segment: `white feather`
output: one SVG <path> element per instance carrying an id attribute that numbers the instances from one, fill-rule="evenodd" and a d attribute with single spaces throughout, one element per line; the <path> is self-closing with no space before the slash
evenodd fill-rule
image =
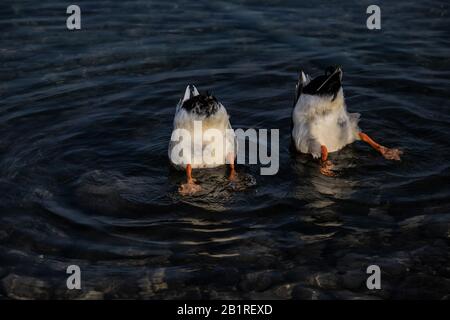
<path id="1" fill-rule="evenodd" d="M 321 144 L 327 147 L 328 152 L 334 152 L 359 139 L 358 133 L 361 131 L 358 127 L 359 114 L 351 114 L 347 112 L 344 100 L 342 87 L 333 101 L 331 101 L 331 97 L 305 94 L 301 94 L 293 112 L 293 129 L 292 134 L 294 143 L 298 151 L 311 154 L 315 158 L 321 157 Z"/>
<path id="2" fill-rule="evenodd" d="M 306 74 L 302 71 L 301 73 L 303 86 L 306 86 L 310 81 L 311 80 L 309 75 Z"/>
<path id="3" fill-rule="evenodd" d="M 176 111 L 178 111 L 185 101 L 189 100 L 192 97 L 199 95 L 199 93 L 197 89 L 194 85 L 188 85 L 185 90 L 184 96 L 181 98 L 176 108 Z"/>
<path id="4" fill-rule="evenodd" d="M 183 139 L 179 142 L 170 140 L 168 154 L 172 164 L 179 169 L 185 169 L 187 164 L 191 164 L 192 168 L 208 168 L 217 167 L 226 164 L 227 159 L 230 155 L 234 157 L 237 149 L 237 141 L 229 120 L 229 116 L 224 106 L 220 102 L 218 111 L 214 114 L 208 117 L 193 113 L 181 108 L 185 98 L 198 95 L 197 90 L 194 85 L 192 93 L 188 85 L 184 97 L 177 106 L 174 119 L 173 130 L 180 129 L 185 129 L 190 134 L 191 138 L 190 145 L 188 140 Z M 207 129 L 217 129 L 222 134 L 224 150 L 222 153 L 223 156 L 219 158 L 220 154 L 218 152 L 213 164 L 205 162 L 203 156 L 204 150 L 210 148 L 217 149 L 220 145 L 216 141 L 205 138 L 203 134 Z M 172 151 L 175 145 L 191 151 L 190 155 L 183 154 L 183 158 L 182 163 L 174 163 L 171 158 Z M 194 121 L 202 121 L 201 139 L 194 139 Z M 202 151 L 196 153 L 195 150 Z"/>

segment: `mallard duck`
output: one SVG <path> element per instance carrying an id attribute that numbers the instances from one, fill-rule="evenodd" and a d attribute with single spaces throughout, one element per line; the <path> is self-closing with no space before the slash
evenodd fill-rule
<path id="1" fill-rule="evenodd" d="M 357 140 L 362 140 L 379 152 L 387 159 L 399 161 L 402 151 L 385 147 L 376 142 L 360 129 L 358 125 L 360 114 L 348 112 L 345 104 L 342 83 L 343 73 L 341 67 L 331 66 L 326 69 L 324 74 L 313 78 L 301 71 L 296 88 L 295 101 L 292 117 L 292 141 L 297 151 L 311 155 L 315 158 L 320 158 L 321 164 L 321 171 L 324 175 L 333 176 L 333 165 L 328 159 L 328 154 L 337 151 Z"/>
<path id="2" fill-rule="evenodd" d="M 202 189 L 196 182 L 192 175 L 192 169 L 211 168 L 229 164 L 230 168 L 230 174 L 229 178 L 233 180 L 235 176 L 235 135 L 230 123 L 229 116 L 224 106 L 212 95 L 208 93 L 201 94 L 194 85 L 188 85 L 183 96 L 180 100 L 176 108 L 172 134 L 168 152 L 171 163 L 178 169 L 186 171 L 187 178 L 187 182 L 180 186 L 179 191 L 182 195 L 190 195 L 196 193 Z"/>

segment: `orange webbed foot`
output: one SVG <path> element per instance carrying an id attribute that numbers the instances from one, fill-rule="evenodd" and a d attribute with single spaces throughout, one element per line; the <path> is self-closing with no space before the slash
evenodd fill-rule
<path id="1" fill-rule="evenodd" d="M 380 148 L 380 152 L 383 156 L 385 159 L 392 160 L 400 161 L 401 159 L 400 157 L 403 153 L 404 152 L 400 150 L 395 148 L 388 148 L 381 146 Z"/>
<path id="2" fill-rule="evenodd" d="M 191 180 L 186 183 L 181 185 L 178 190 L 181 195 L 183 196 L 192 195 L 197 193 L 202 190 L 201 186 L 195 183 L 194 180 Z"/>
<path id="3" fill-rule="evenodd" d="M 336 176 L 336 174 L 333 170 L 334 166 L 332 162 L 328 160 L 326 161 L 322 161 L 321 164 L 320 170 L 321 174 L 325 175 L 326 176 L 331 177 Z"/>

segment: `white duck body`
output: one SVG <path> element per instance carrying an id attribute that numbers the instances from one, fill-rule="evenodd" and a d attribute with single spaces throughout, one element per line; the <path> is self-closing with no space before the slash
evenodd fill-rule
<path id="1" fill-rule="evenodd" d="M 224 106 L 219 102 L 217 102 L 215 110 L 212 114 L 202 114 L 202 112 L 198 112 L 198 106 L 190 110 L 183 108 L 183 104 L 190 99 L 200 95 L 195 86 L 188 86 L 184 96 L 180 101 L 176 109 L 172 134 L 168 152 L 171 163 L 178 169 L 185 169 L 187 164 L 191 164 L 192 168 L 214 168 L 225 164 L 229 161 L 228 157 L 235 157 L 235 135 L 230 123 L 228 114 Z M 216 129 L 215 132 L 220 133 L 221 142 L 219 142 L 213 137 L 206 135 L 208 129 Z M 176 139 L 176 129 L 182 129 L 181 139 Z M 177 153 L 179 157 L 174 160 L 172 152 Z M 178 153 L 180 149 L 192 151 Z M 190 139 L 185 139 L 185 134 L 189 135 Z M 208 160 L 205 157 L 205 153 L 210 156 Z"/>
<path id="2" fill-rule="evenodd" d="M 359 139 L 359 134 L 360 130 L 358 126 L 359 113 L 347 113 L 342 86 L 334 96 L 324 95 L 314 95 L 302 93 L 299 97 L 293 111 L 293 122 L 292 137 L 297 151 L 310 154 L 315 158 L 321 157 L 321 145 L 326 146 L 328 152 L 335 152 L 341 149 L 345 146 Z M 302 72 L 303 85 L 307 85 L 310 77 L 306 77 Z"/>

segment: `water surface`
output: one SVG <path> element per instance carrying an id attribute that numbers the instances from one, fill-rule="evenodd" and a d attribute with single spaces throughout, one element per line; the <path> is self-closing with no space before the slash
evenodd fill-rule
<path id="1" fill-rule="evenodd" d="M 64 2 L 53 1 L 22 1 L 2 5 L 0 12 L 0 246 L 0 298 L 138 298 L 153 299 L 198 298 L 299 298 L 303 299 L 404 298 L 449 298 L 450 289 L 449 235 L 450 231 L 450 118 L 449 111 L 450 63 L 449 4 L 445 1 L 378 1 L 382 11 L 382 31 L 368 31 L 365 10 L 371 2 L 335 1 L 78 1 L 82 11 L 82 31 L 67 31 Z M 228 188 L 224 167 L 196 174 L 205 189 L 202 196 L 180 198 L 176 189 L 185 176 L 169 167 L 167 153 L 175 107 L 188 83 L 213 92 L 229 111 L 233 128 L 280 128 L 280 170 L 276 176 L 259 176 L 259 166 L 239 165 L 238 173 L 250 182 L 242 191 Z M 388 162 L 364 144 L 358 142 L 330 156 L 341 174 L 334 178 L 322 176 L 315 160 L 289 153 L 291 111 L 297 74 L 300 68 L 317 75 L 329 64 L 341 64 L 344 71 L 344 88 L 349 111 L 362 113 L 361 127 L 381 143 L 405 150 L 402 162 Z M 65 268 L 74 263 L 82 269 L 82 291 L 67 291 Z M 378 264 L 382 270 L 382 290 L 370 291 L 365 287 L 367 265 Z"/>

